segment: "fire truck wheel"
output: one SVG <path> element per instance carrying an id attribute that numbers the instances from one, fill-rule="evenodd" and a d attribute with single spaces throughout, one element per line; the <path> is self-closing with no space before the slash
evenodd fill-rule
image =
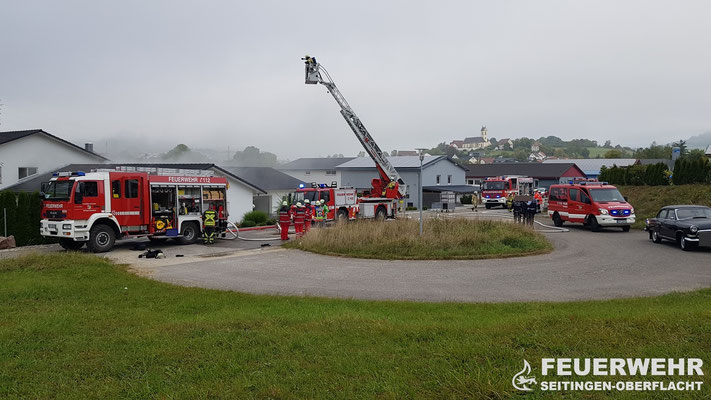
<path id="1" fill-rule="evenodd" d="M 488 209 L 492 208 L 491 207 L 490 204 L 485 204 L 485 208 Z"/>
<path id="2" fill-rule="evenodd" d="M 387 215 L 385 207 L 381 205 L 376 209 L 375 218 L 376 220 L 383 221 L 385 220 Z"/>
<path id="3" fill-rule="evenodd" d="M 181 233 L 182 237 L 178 239 L 181 244 L 192 244 L 194 243 L 199 239 L 200 231 L 196 223 L 188 222 L 183 224 Z"/>
<path id="4" fill-rule="evenodd" d="M 564 223 L 564 222 L 558 213 L 554 213 L 552 218 L 553 220 L 554 225 L 557 227 L 562 227 Z"/>
<path id="5" fill-rule="evenodd" d="M 71 251 L 75 251 L 80 249 L 84 244 L 84 242 L 76 241 L 75 241 L 71 239 L 63 238 L 59 240 L 59 242 L 60 246 L 66 250 Z"/>
<path id="6" fill-rule="evenodd" d="M 348 220 L 348 212 L 344 209 L 340 209 L 337 213 L 337 220 L 340 221 L 344 221 L 344 222 Z"/>
<path id="7" fill-rule="evenodd" d="M 592 232 L 599 232 L 600 230 L 600 226 L 598 222 L 597 221 L 596 217 L 591 215 L 591 216 L 588 217 L 588 224 L 590 227 Z"/>
<path id="8" fill-rule="evenodd" d="M 115 232 L 111 227 L 103 224 L 93 226 L 90 232 L 90 238 L 87 244 L 89 250 L 95 253 L 107 252 L 112 248 L 115 242 Z"/>
<path id="9" fill-rule="evenodd" d="M 623 226 L 622 229 L 623 232 L 629 232 L 630 230 L 630 226 Z"/>

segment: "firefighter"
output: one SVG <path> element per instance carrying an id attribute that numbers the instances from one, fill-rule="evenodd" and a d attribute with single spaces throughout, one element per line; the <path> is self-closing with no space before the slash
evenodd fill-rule
<path id="1" fill-rule="evenodd" d="M 281 240 L 289 240 L 288 233 L 291 221 L 291 217 L 290 208 L 288 205 L 287 201 L 283 201 L 281 206 L 279 210 L 279 223 L 281 230 Z"/>
<path id="2" fill-rule="evenodd" d="M 320 201 L 320 202 L 323 212 L 323 220 L 322 224 L 325 225 L 325 223 L 328 219 L 329 208 L 328 206 L 322 198 Z"/>
<path id="3" fill-rule="evenodd" d="M 514 195 L 513 193 L 509 193 L 506 200 L 506 207 L 511 213 L 512 209 L 514 199 Z"/>
<path id="4" fill-rule="evenodd" d="M 217 213 L 211 204 L 210 208 L 203 213 L 203 238 L 204 244 L 213 244 L 215 235 L 215 229 Z"/>
<path id="5" fill-rule="evenodd" d="M 314 209 L 312 205 L 311 206 L 310 201 L 309 199 L 305 199 L 305 204 L 304 209 L 305 207 L 304 228 L 304 234 L 309 232 L 311 226 L 313 222 L 314 213 Z"/>
<path id="6" fill-rule="evenodd" d="M 537 207 L 537 203 L 535 199 L 535 198 L 526 202 L 525 208 L 526 214 L 526 223 L 531 226 L 533 225 L 535 214 L 536 216 Z"/>
<path id="7" fill-rule="evenodd" d="M 521 223 L 522 221 L 523 207 L 522 208 L 523 204 L 524 203 L 519 200 L 514 199 L 512 207 L 513 209 L 513 217 L 515 222 L 517 223 Z"/>
<path id="8" fill-rule="evenodd" d="M 534 197 L 537 203 L 537 209 L 539 213 L 542 209 L 543 202 L 543 198 L 540 192 L 538 191 L 536 191 Z"/>
<path id="9" fill-rule="evenodd" d="M 302 203 L 298 201 L 297 206 L 294 215 L 294 225 L 296 236 L 299 237 L 303 236 L 304 229 L 305 209 Z"/>
<path id="10" fill-rule="evenodd" d="M 313 218 L 314 224 L 318 226 L 321 226 L 323 222 L 323 208 L 320 201 L 316 200 L 314 205 L 313 206 L 314 217 Z"/>

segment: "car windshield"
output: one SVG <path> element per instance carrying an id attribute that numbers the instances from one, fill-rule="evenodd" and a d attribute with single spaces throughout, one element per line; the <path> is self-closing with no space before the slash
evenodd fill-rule
<path id="1" fill-rule="evenodd" d="M 615 188 L 608 188 L 606 189 L 589 189 L 590 194 L 594 202 L 625 202 L 624 198 L 619 191 Z"/>
<path id="2" fill-rule="evenodd" d="M 685 219 L 698 218 L 707 218 L 711 219 L 711 208 L 701 207 L 695 207 L 693 208 L 680 208 L 676 210 L 677 216 L 679 220 Z"/>
<path id="3" fill-rule="evenodd" d="M 483 186 L 483 190 L 505 190 L 505 182 L 499 181 L 494 181 L 492 182 L 484 182 Z"/>
<path id="4" fill-rule="evenodd" d="M 74 180 L 63 180 L 61 181 L 51 181 L 48 185 L 46 190 L 44 193 L 44 200 L 69 200 L 74 183 Z"/>

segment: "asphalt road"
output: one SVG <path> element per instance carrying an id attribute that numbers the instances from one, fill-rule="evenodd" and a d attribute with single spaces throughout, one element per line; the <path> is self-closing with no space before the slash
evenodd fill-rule
<path id="1" fill-rule="evenodd" d="M 577 225 L 565 226 L 571 229 L 566 233 L 546 233 L 556 249 L 548 255 L 497 260 L 453 261 L 381 261 L 322 256 L 304 252 L 279 248 L 247 250 L 232 255 L 167 265 L 149 265 L 143 272 L 155 279 L 175 284 L 262 294 L 280 294 L 369 299 L 474 302 L 558 301 L 613 298 L 657 295 L 677 291 L 687 291 L 711 286 L 711 249 L 702 248 L 692 252 L 682 252 L 674 243 L 655 244 L 648 240 L 647 232 L 635 231 L 624 233 L 617 229 L 594 233 Z"/>

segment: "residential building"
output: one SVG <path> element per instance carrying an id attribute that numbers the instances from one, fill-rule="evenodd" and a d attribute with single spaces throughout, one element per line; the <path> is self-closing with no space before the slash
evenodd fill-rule
<path id="1" fill-rule="evenodd" d="M 535 153 L 540 151 L 540 148 L 542 144 L 538 141 L 535 141 L 531 146 L 531 151 Z"/>
<path id="2" fill-rule="evenodd" d="M 422 182 L 423 188 L 430 187 L 440 187 L 439 192 L 465 185 L 465 169 L 445 156 L 425 156 L 423 160 L 422 173 Z M 369 158 L 356 158 L 336 167 L 340 174 L 342 187 L 352 187 L 361 192 L 366 192 L 372 187 L 371 183 L 373 179 L 379 177 L 374 162 Z M 398 172 L 407 186 L 407 197 L 404 201 L 406 206 L 419 207 L 418 198 L 419 186 L 420 160 L 418 156 L 404 156 L 402 157 L 388 157 L 389 161 Z M 429 206 L 427 201 L 423 199 L 425 206 Z"/>
<path id="3" fill-rule="evenodd" d="M 8 190 L 29 192 L 40 191 L 42 183 L 50 180 L 54 172 L 76 171 L 90 172 L 100 170 L 134 172 L 146 172 L 150 174 L 177 175 L 192 175 L 203 174 L 226 177 L 229 185 L 227 192 L 227 204 L 228 220 L 239 223 L 246 212 L 253 211 L 253 197 L 257 195 L 266 195 L 267 192 L 242 178 L 214 164 L 208 163 L 131 163 L 129 164 L 71 164 L 43 174 L 38 174 L 28 179 L 7 188 Z"/>
<path id="4" fill-rule="evenodd" d="M 529 161 L 533 161 L 540 162 L 546 159 L 546 154 L 542 152 L 538 151 L 539 152 L 533 152 L 528 156 Z"/>
<path id="5" fill-rule="evenodd" d="M 65 165 L 73 163 L 102 163 L 108 161 L 106 158 L 93 152 L 93 144 L 87 144 L 83 148 L 39 129 L 32 130 L 0 132 L 0 190 L 31 179 L 35 176 L 53 171 Z"/>
<path id="6" fill-rule="evenodd" d="M 509 138 L 506 138 L 498 140 L 497 145 L 497 150 L 502 150 L 506 148 L 507 146 L 511 149 L 513 149 L 513 141 Z"/>
<path id="7" fill-rule="evenodd" d="M 572 162 L 553 164 L 535 163 L 496 163 L 488 164 L 468 165 L 466 174 L 467 184 L 472 185 L 480 185 L 483 180 L 490 177 L 513 175 L 527 176 L 534 178 L 536 186 L 547 188 L 556 183 L 567 182 L 575 178 L 585 178 L 585 173 Z"/>
<path id="8" fill-rule="evenodd" d="M 277 169 L 303 182 L 322 184 L 320 183 L 330 184 L 335 181 L 338 187 L 341 184 L 340 173 L 335 167 L 354 159 L 353 157 L 347 158 L 301 158 L 277 167 Z M 366 158 L 370 161 L 370 157 L 357 157 L 360 158 Z"/>
<path id="9" fill-rule="evenodd" d="M 462 140 L 452 140 L 454 141 L 450 142 L 449 146 L 454 147 L 454 148 L 459 150 L 464 148 L 464 141 Z"/>
<path id="10" fill-rule="evenodd" d="M 296 190 L 300 184 L 310 184 L 302 181 L 282 172 L 270 167 L 224 167 L 224 169 L 248 182 L 258 186 L 267 193 L 257 193 L 253 196 L 252 200 L 256 210 L 262 211 L 272 215 L 276 215 L 283 199 Z"/>
<path id="11" fill-rule="evenodd" d="M 600 173 L 600 169 L 604 166 L 609 169 L 614 166 L 623 167 L 633 165 L 637 163 L 637 159 L 607 159 L 602 158 L 598 159 L 555 159 L 557 160 L 547 159 L 542 162 L 545 164 L 550 164 L 561 163 L 565 164 L 570 163 L 575 163 L 585 174 L 587 178 L 597 178 Z"/>

